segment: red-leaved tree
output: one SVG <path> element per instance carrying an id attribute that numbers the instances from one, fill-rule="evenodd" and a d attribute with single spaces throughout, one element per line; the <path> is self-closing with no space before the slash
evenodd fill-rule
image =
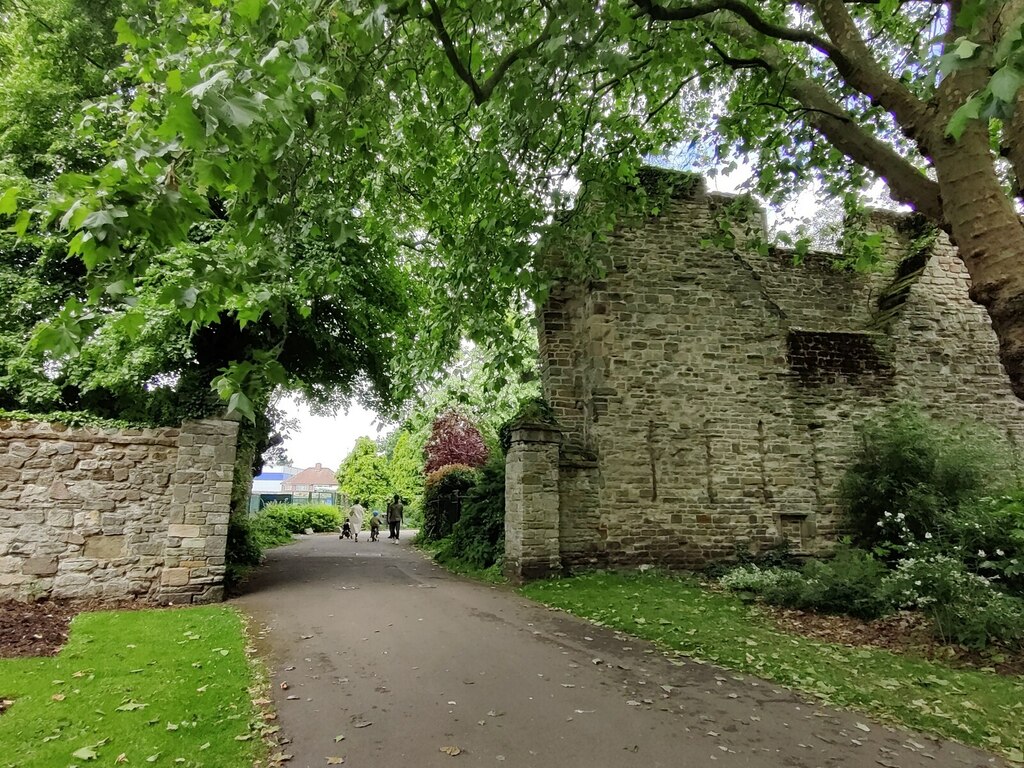
<path id="1" fill-rule="evenodd" d="M 431 436 L 425 447 L 426 459 L 424 472 L 428 474 L 448 465 L 462 464 L 477 468 L 486 462 L 488 452 L 481 433 L 464 415 L 454 410 L 449 410 L 438 416 L 433 423 Z"/>

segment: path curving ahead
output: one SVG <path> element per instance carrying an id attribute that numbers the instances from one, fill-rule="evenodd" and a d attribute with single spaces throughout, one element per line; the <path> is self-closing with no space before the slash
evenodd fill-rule
<path id="1" fill-rule="evenodd" d="M 879 725 L 865 716 L 833 710 L 801 698 L 770 683 L 693 662 L 672 662 L 646 644 L 529 602 L 512 591 L 479 584 L 449 575 L 403 542 L 342 541 L 322 534 L 273 550 L 244 595 L 233 602 L 263 626 L 275 701 L 293 768 L 319 768 L 336 756 L 351 768 L 421 768 L 471 766 L 530 768 L 788 767 L 901 768 L 1003 765 L 988 753 Z M 449 746 L 462 750 L 454 757 L 440 751 Z"/>

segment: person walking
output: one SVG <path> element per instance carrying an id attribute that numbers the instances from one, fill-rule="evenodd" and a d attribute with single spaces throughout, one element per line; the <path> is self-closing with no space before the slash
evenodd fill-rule
<path id="1" fill-rule="evenodd" d="M 404 507 L 397 493 L 393 498 L 392 502 L 387 505 L 387 517 L 389 528 L 389 539 L 393 539 L 398 543 L 400 526 L 404 516 Z"/>
<path id="2" fill-rule="evenodd" d="M 365 509 L 357 500 L 351 509 L 349 520 L 351 527 L 354 540 L 357 542 L 361 530 L 363 525 L 363 517 L 365 513 Z"/>

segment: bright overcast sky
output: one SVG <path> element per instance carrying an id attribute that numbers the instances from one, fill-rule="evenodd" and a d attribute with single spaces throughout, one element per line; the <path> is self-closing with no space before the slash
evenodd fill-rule
<path id="1" fill-rule="evenodd" d="M 289 397 L 282 401 L 281 406 L 289 415 L 299 420 L 300 429 L 292 433 L 284 445 L 294 466 L 307 469 L 318 463 L 336 470 L 345 456 L 350 452 L 359 436 L 368 436 L 374 439 L 379 437 L 377 415 L 354 403 L 347 412 L 339 412 L 335 417 L 324 417 L 311 414 L 306 406 L 297 402 L 295 398 Z"/>

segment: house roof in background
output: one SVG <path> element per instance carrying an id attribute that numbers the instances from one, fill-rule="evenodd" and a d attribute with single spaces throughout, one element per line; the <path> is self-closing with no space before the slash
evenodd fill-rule
<path id="1" fill-rule="evenodd" d="M 295 485 L 322 486 L 337 486 L 337 480 L 335 474 L 331 469 L 323 467 L 319 462 L 314 467 L 308 468 L 289 478 L 282 483 L 282 487 L 291 487 Z"/>

